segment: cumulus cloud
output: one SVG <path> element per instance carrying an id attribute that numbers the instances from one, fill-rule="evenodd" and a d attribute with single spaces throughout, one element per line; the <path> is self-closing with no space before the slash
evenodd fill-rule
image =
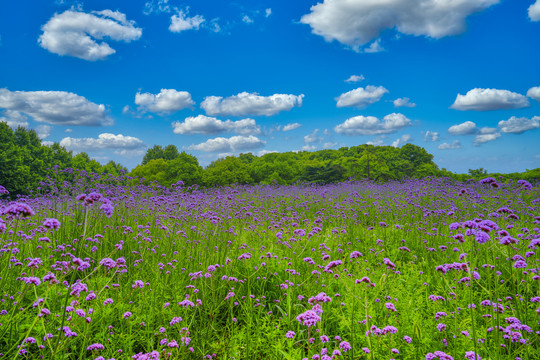
<path id="1" fill-rule="evenodd" d="M 399 32 L 403 34 L 428 37 L 438 39 L 443 37 L 462 33 L 465 29 L 465 20 L 469 15 L 483 10 L 499 2 L 499 0 L 469 0 L 465 1 L 445 0 L 424 0 L 420 2 L 416 0 L 355 1 L 337 0 L 326 0 L 311 7 L 310 13 L 303 16 L 299 22 L 309 25 L 314 34 L 322 36 L 328 42 L 335 40 L 356 50 L 379 37 L 382 31 L 395 28 Z"/>
<path id="2" fill-rule="evenodd" d="M 261 96 L 256 93 L 243 92 L 236 95 L 225 98 L 217 96 L 208 96 L 201 104 L 201 108 L 204 109 L 207 115 L 216 116 L 235 116 L 258 115 L 272 116 L 282 111 L 286 111 L 290 110 L 294 107 L 301 107 L 304 95 L 280 94 L 276 94 L 269 96 Z"/>
<path id="3" fill-rule="evenodd" d="M 498 138 L 502 135 L 501 134 L 497 132 L 485 132 L 487 133 L 482 133 L 475 136 L 475 139 L 473 143 L 474 146 L 478 146 L 484 143 L 496 140 Z"/>
<path id="4" fill-rule="evenodd" d="M 291 131 L 300 128 L 302 125 L 298 123 L 291 123 L 283 126 L 279 125 L 277 128 L 278 131 L 282 131 L 286 132 L 287 131 Z"/>
<path id="5" fill-rule="evenodd" d="M 527 96 L 536 100 L 540 102 L 540 86 L 536 87 L 533 87 L 528 90 L 527 95 Z"/>
<path id="6" fill-rule="evenodd" d="M 334 100 L 338 101 L 337 102 L 337 107 L 354 107 L 363 108 L 380 100 L 383 95 L 389 91 L 382 86 L 373 86 L 369 85 L 364 88 L 361 87 L 342 94 Z"/>
<path id="7" fill-rule="evenodd" d="M 127 136 L 120 134 L 117 135 L 109 133 L 102 133 L 96 138 L 74 138 L 68 137 L 64 138 L 60 141 L 60 145 L 65 147 L 66 149 L 78 152 L 108 149 L 119 150 L 137 150 L 145 147 L 145 144 L 139 139 L 135 137 Z"/>
<path id="8" fill-rule="evenodd" d="M 393 147 L 398 147 L 403 145 L 410 141 L 412 139 L 411 135 L 407 134 L 405 134 L 391 143 Z"/>
<path id="9" fill-rule="evenodd" d="M 384 140 L 386 137 L 385 135 L 381 135 L 372 140 L 366 142 L 367 145 L 379 146 L 384 145 Z"/>
<path id="10" fill-rule="evenodd" d="M 346 78 L 345 82 L 353 83 L 361 81 L 365 79 L 366 78 L 362 75 L 351 75 L 347 80 Z"/>
<path id="11" fill-rule="evenodd" d="M 528 8 L 528 14 L 531 21 L 540 21 L 540 0 L 538 0 Z"/>
<path id="12" fill-rule="evenodd" d="M 174 122 L 172 125 L 174 134 L 217 134 L 227 132 L 235 132 L 241 135 L 255 135 L 260 134 L 261 130 L 254 120 L 249 118 L 236 121 L 226 120 L 225 122 L 214 117 L 210 117 L 203 115 L 197 115 L 199 116 L 186 118 L 184 122 Z"/>
<path id="13" fill-rule="evenodd" d="M 380 39 L 377 39 L 367 47 L 364 50 L 365 53 L 376 53 L 381 52 L 385 50 L 380 43 Z"/>
<path id="14" fill-rule="evenodd" d="M 113 121 L 108 115 L 104 105 L 91 102 L 84 97 L 69 92 L 57 91 L 10 91 L 6 89 L 0 89 L 0 109 L 4 109 L 9 110 L 12 118 L 15 112 L 23 113 L 31 117 L 36 121 L 50 124 L 65 125 L 96 126 L 112 125 Z"/>
<path id="15" fill-rule="evenodd" d="M 42 139 L 46 138 L 50 135 L 52 128 L 51 126 L 47 125 L 40 125 L 36 127 L 36 132 L 39 138 Z"/>
<path id="16" fill-rule="evenodd" d="M 457 125 L 451 126 L 448 130 L 449 133 L 453 135 L 476 135 L 473 144 L 474 146 L 478 146 L 484 143 L 495 140 L 501 136 L 501 135 L 497 128 L 493 128 L 489 127 L 478 128 L 474 122 L 470 121 L 465 122 Z"/>
<path id="17" fill-rule="evenodd" d="M 394 113 L 387 115 L 381 120 L 373 116 L 358 116 L 347 119 L 344 123 L 337 125 L 334 129 L 336 133 L 346 135 L 376 135 L 392 133 L 404 128 L 412 125 L 412 121 L 402 114 L 400 113 Z"/>
<path id="18" fill-rule="evenodd" d="M 190 93 L 185 91 L 178 91 L 174 89 L 161 89 L 160 93 L 156 94 L 138 92 L 135 97 L 135 104 L 139 105 L 139 110 L 161 113 L 170 113 L 184 109 L 192 106 L 196 103 L 192 100 Z"/>
<path id="19" fill-rule="evenodd" d="M 478 130 L 475 123 L 471 121 L 466 121 L 466 122 L 456 125 L 451 126 L 448 130 L 449 133 L 453 135 L 471 135 L 475 134 Z"/>
<path id="20" fill-rule="evenodd" d="M 434 142 L 439 140 L 439 134 L 438 132 L 426 131 L 424 135 L 424 141 L 427 142 L 429 141 Z"/>
<path id="21" fill-rule="evenodd" d="M 71 56 L 91 61 L 101 60 L 116 52 L 102 39 L 107 38 L 117 41 L 131 42 L 140 38 L 142 34 L 142 29 L 135 27 L 135 22 L 127 19 L 125 14 L 117 11 L 106 10 L 89 13 L 72 10 L 68 10 L 60 14 L 55 14 L 42 28 L 43 33 L 38 40 L 40 46 L 55 54 Z"/>
<path id="22" fill-rule="evenodd" d="M 252 135 L 248 136 L 234 136 L 230 138 L 225 138 L 221 137 L 210 139 L 203 143 L 189 146 L 189 150 L 197 150 L 207 152 L 234 152 L 239 151 L 252 150 L 260 148 L 264 146 L 265 143 L 266 142 Z"/>
<path id="23" fill-rule="evenodd" d="M 540 117 L 536 116 L 530 119 L 524 117 L 518 118 L 514 116 L 508 120 L 504 121 L 504 120 L 499 122 L 498 125 L 502 132 L 505 133 L 520 134 L 526 131 L 540 128 Z"/>
<path id="24" fill-rule="evenodd" d="M 272 14 L 272 10 L 271 8 L 267 8 L 266 10 L 265 8 L 265 17 L 267 18 Z"/>
<path id="25" fill-rule="evenodd" d="M 4 110 L 2 113 L 3 116 L 0 117 L 0 122 L 6 122 L 8 126 L 9 126 L 14 129 L 20 126 L 25 128 L 29 126 L 28 120 L 27 116 L 17 111 L 8 110 Z M 1 103 L 0 106 L 1 108 Z"/>
<path id="26" fill-rule="evenodd" d="M 200 15 L 196 15 L 192 17 L 188 16 L 189 9 L 187 8 L 183 10 L 182 9 L 178 9 L 176 14 L 171 17 L 171 22 L 169 27 L 169 31 L 178 33 L 182 31 L 189 30 L 193 29 L 198 30 L 201 24 L 205 21 L 204 17 Z"/>
<path id="27" fill-rule="evenodd" d="M 315 129 L 313 132 L 305 136 L 304 135 L 304 140 L 305 144 L 312 144 L 321 142 L 323 139 L 322 137 L 318 136 L 319 130 L 320 129 Z"/>
<path id="28" fill-rule="evenodd" d="M 451 143 L 443 143 L 438 146 L 438 149 L 442 150 L 457 149 L 461 148 L 461 144 L 459 140 L 456 140 Z"/>
<path id="29" fill-rule="evenodd" d="M 399 98 L 394 100 L 393 103 L 395 107 L 415 107 L 418 106 L 414 103 L 410 102 L 410 99 L 407 97 L 403 97 L 405 98 Z"/>
<path id="30" fill-rule="evenodd" d="M 264 149 L 262 150 L 261 150 L 257 152 L 257 156 L 263 156 L 267 154 L 274 153 L 279 153 L 278 151 L 272 150 L 268 150 Z"/>
<path id="31" fill-rule="evenodd" d="M 506 109 L 516 109 L 530 106 L 529 101 L 526 97 L 520 94 L 506 90 L 492 89 L 474 88 L 465 95 L 458 94 L 455 101 L 450 108 L 458 110 L 467 110 L 484 111 Z"/>

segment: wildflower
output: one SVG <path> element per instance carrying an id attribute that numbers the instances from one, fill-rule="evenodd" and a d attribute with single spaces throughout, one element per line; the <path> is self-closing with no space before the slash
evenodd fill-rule
<path id="1" fill-rule="evenodd" d="M 341 341 L 339 345 L 339 348 L 346 352 L 352 349 L 351 344 L 346 341 Z"/>
<path id="2" fill-rule="evenodd" d="M 286 334 L 286 338 L 291 339 L 295 337 L 295 332 L 293 331 L 288 331 Z"/>
<path id="3" fill-rule="evenodd" d="M 0 212 L 0 215 L 7 215 L 8 218 L 29 217 L 35 215 L 35 213 L 30 206 L 24 203 L 20 203 L 16 202 L 10 204 Z"/>
<path id="4" fill-rule="evenodd" d="M 102 210 L 107 217 L 108 218 L 109 218 L 113 215 L 114 209 L 114 207 L 109 203 L 105 203 L 100 206 L 100 210 Z"/>
<path id="5" fill-rule="evenodd" d="M 129 312 L 125 312 L 123 315 L 123 318 L 127 319 L 128 318 L 132 316 L 132 313 L 128 311 Z"/>
<path id="6" fill-rule="evenodd" d="M 320 316 L 312 310 L 307 310 L 306 312 L 299 314 L 296 318 L 299 323 L 308 327 L 314 326 L 317 322 L 321 320 Z"/>
<path id="7" fill-rule="evenodd" d="M 87 349 L 89 351 L 98 350 L 102 350 L 106 347 L 100 343 L 96 343 L 88 346 Z"/>
<path id="8" fill-rule="evenodd" d="M 43 221 L 43 226 L 50 229 L 59 229 L 61 224 L 57 219 L 53 218 L 48 218 Z"/>
<path id="9" fill-rule="evenodd" d="M 407 336 L 404 336 L 403 340 L 407 342 L 407 343 L 411 343 L 412 340 L 411 337 Z"/>
<path id="10" fill-rule="evenodd" d="M 477 353 L 475 358 L 475 352 L 473 351 L 467 351 L 465 354 L 465 358 L 469 360 L 480 360 L 482 359 Z"/>
<path id="11" fill-rule="evenodd" d="M 389 310 L 394 312 L 397 311 L 394 305 L 395 304 L 389 303 L 385 303 L 385 307 Z"/>
<path id="12" fill-rule="evenodd" d="M 324 335 L 323 334 L 320 338 L 321 342 L 324 343 L 328 343 L 329 341 L 329 340 L 328 336 Z"/>

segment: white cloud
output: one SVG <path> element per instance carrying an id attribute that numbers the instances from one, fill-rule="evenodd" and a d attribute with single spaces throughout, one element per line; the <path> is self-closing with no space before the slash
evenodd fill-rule
<path id="1" fill-rule="evenodd" d="M 164 13 L 169 13 L 171 12 L 171 8 L 168 4 L 169 0 L 151 0 L 145 3 L 143 12 L 146 16 L 153 13 L 157 14 Z"/>
<path id="2" fill-rule="evenodd" d="M 383 95 L 389 91 L 382 86 L 373 86 L 369 85 L 364 88 L 361 87 L 342 94 L 334 100 L 338 101 L 337 102 L 337 107 L 349 107 L 353 106 L 355 107 L 362 108 L 374 103 L 380 100 Z"/>
<path id="3" fill-rule="evenodd" d="M 474 122 L 470 121 L 465 122 L 457 125 L 451 126 L 448 130 L 449 133 L 453 135 L 476 135 L 473 144 L 474 146 L 478 146 L 486 142 L 493 141 L 500 137 L 501 135 L 498 131 L 498 129 L 489 127 L 478 128 Z"/>
<path id="4" fill-rule="evenodd" d="M 538 0 L 528 8 L 528 14 L 531 21 L 540 21 L 540 0 Z"/>
<path id="5" fill-rule="evenodd" d="M 418 106 L 414 103 L 410 102 L 410 99 L 407 97 L 403 97 L 405 98 L 399 98 L 394 100 L 393 103 L 395 107 L 415 107 Z"/>
<path id="6" fill-rule="evenodd" d="M 184 10 L 178 9 L 176 14 L 171 17 L 171 22 L 169 27 L 169 31 L 178 33 L 179 32 L 193 29 L 198 30 L 201 24 L 205 21 L 204 17 L 200 15 L 196 15 L 192 17 L 188 17 L 189 8 L 187 8 Z"/>
<path id="7" fill-rule="evenodd" d="M 186 118 L 184 122 L 177 121 L 172 124 L 174 134 L 217 134 L 231 131 L 241 135 L 255 135 L 260 134 L 261 130 L 254 120 L 249 118 L 236 121 L 226 120 L 227 121 L 222 121 L 216 118 L 203 115 L 197 115 L 199 116 Z"/>
<path id="8" fill-rule="evenodd" d="M 500 1 L 498 0 L 425 0 L 387 0 L 383 1 L 369 0 L 356 1 L 346 0 L 326 0 L 311 7 L 311 12 L 303 16 L 300 22 L 311 26 L 313 33 L 324 37 L 326 41 L 336 40 L 357 50 L 362 46 L 378 38 L 383 30 L 394 29 L 403 34 L 420 36 L 422 35 L 437 39 L 447 36 L 459 34 L 465 30 L 465 20 L 469 15 L 483 10 Z"/>
<path id="9" fill-rule="evenodd" d="M 438 132 L 426 131 L 424 135 L 424 141 L 427 142 L 429 141 L 434 142 L 439 140 L 439 134 Z"/>
<path id="10" fill-rule="evenodd" d="M 536 100 L 540 102 L 540 86 L 536 87 L 533 87 L 528 90 L 527 95 L 527 96 Z"/>
<path id="11" fill-rule="evenodd" d="M 451 126 L 448 130 L 449 133 L 453 135 L 471 135 L 476 134 L 478 130 L 475 123 L 471 121 L 466 121 L 466 122 L 456 125 Z"/>
<path id="12" fill-rule="evenodd" d="M 403 145 L 410 141 L 412 139 L 411 135 L 407 134 L 405 134 L 391 143 L 393 147 L 398 147 Z"/>
<path id="13" fill-rule="evenodd" d="M 502 132 L 505 133 L 520 134 L 526 131 L 540 128 L 540 117 L 536 116 L 530 119 L 523 117 L 519 118 L 512 116 L 509 120 L 505 121 L 504 120 L 499 122 L 498 125 Z"/>
<path id="14" fill-rule="evenodd" d="M 91 151 L 107 149 L 122 150 L 137 150 L 145 147 L 145 144 L 139 139 L 135 137 L 127 136 L 120 134 L 116 135 L 109 133 L 102 133 L 96 138 L 76 138 L 66 137 L 60 141 L 60 145 L 65 147 L 66 149 L 78 152 L 85 151 Z"/>
<path id="15" fill-rule="evenodd" d="M 243 22 L 249 24 L 254 22 L 254 20 L 247 15 L 244 15 L 242 19 Z"/>
<path id="16" fill-rule="evenodd" d="M 46 138 L 50 135 L 52 128 L 51 126 L 47 125 L 40 125 L 36 127 L 36 132 L 39 138 L 42 139 Z"/>
<path id="17" fill-rule="evenodd" d="M 385 50 L 381 45 L 380 43 L 380 39 L 377 39 L 377 40 L 370 44 L 370 46 L 364 49 L 364 52 L 367 53 L 376 53 L 381 52 Z"/>
<path id="18" fill-rule="evenodd" d="M 14 129 L 15 129 L 20 126 L 25 128 L 29 126 L 28 120 L 27 116 L 17 111 L 9 110 L 4 110 L 2 113 L 3 117 L 0 117 L 0 122 L 6 122 L 8 126 L 9 126 Z M 0 107 L 2 107 L 1 104 L 0 102 Z M 1 92 L 0 91 L 0 95 L 1 97 Z"/>
<path id="19" fill-rule="evenodd" d="M 208 152 L 232 152 L 257 149 L 263 147 L 266 142 L 252 135 L 249 136 L 234 136 L 230 138 L 225 138 L 221 137 L 210 139 L 203 143 L 189 146 L 189 150 L 196 150 Z"/>
<path id="20" fill-rule="evenodd" d="M 323 139 L 323 138 L 318 136 L 319 130 L 320 129 L 315 129 L 313 132 L 305 136 L 304 135 L 304 140 L 305 144 L 309 144 L 320 143 Z"/>
<path id="21" fill-rule="evenodd" d="M 104 105 L 91 102 L 84 97 L 69 92 L 57 91 L 10 91 L 6 89 L 0 89 L 0 107 L 10 111 L 11 117 L 16 112 L 23 113 L 31 117 L 36 121 L 50 124 L 65 125 L 98 126 L 112 125 L 113 121 L 108 115 Z"/>
<path id="22" fill-rule="evenodd" d="M 286 132 L 287 131 L 291 131 L 300 128 L 302 125 L 298 123 L 289 123 L 291 124 L 287 124 L 282 127 L 280 124 L 277 128 L 278 131 L 282 131 Z"/>
<path id="23" fill-rule="evenodd" d="M 366 78 L 362 75 L 352 75 L 347 79 L 344 81 L 347 82 L 352 83 L 361 81 L 365 79 Z"/>
<path id="24" fill-rule="evenodd" d="M 135 97 L 135 104 L 139 105 L 139 109 L 145 111 L 165 113 L 170 113 L 190 107 L 195 104 L 191 97 L 191 93 L 184 91 L 178 91 L 174 89 L 161 89 L 160 93 L 156 94 L 146 93 L 137 93 Z"/>
<path id="25" fill-rule="evenodd" d="M 386 137 L 385 135 L 381 135 L 372 140 L 366 142 L 367 145 L 371 145 L 376 146 L 384 145 L 384 140 Z"/>
<path id="26" fill-rule="evenodd" d="M 530 106 L 529 101 L 525 96 L 507 90 L 491 89 L 474 88 L 465 95 L 458 94 L 454 103 L 450 108 L 458 110 L 467 110 L 484 111 L 504 109 L 516 109 Z"/>
<path id="27" fill-rule="evenodd" d="M 336 142 L 325 142 L 322 146 L 323 149 L 330 149 L 335 147 L 339 144 Z"/>
<path id="28" fill-rule="evenodd" d="M 385 116 L 381 121 L 377 118 L 373 116 L 358 116 L 347 119 L 344 123 L 337 125 L 334 129 L 336 133 L 346 135 L 376 135 L 392 133 L 404 128 L 412 125 L 411 120 L 400 113 L 393 113 Z"/>
<path id="29" fill-rule="evenodd" d="M 132 158 L 136 158 L 144 155 L 147 152 L 143 149 L 137 150 L 130 149 L 128 150 L 125 149 L 121 150 L 114 150 L 114 153 L 125 157 Z"/>
<path id="30" fill-rule="evenodd" d="M 102 39 L 107 38 L 112 40 L 129 42 L 140 39 L 143 29 L 135 27 L 135 22 L 127 19 L 125 14 L 117 11 L 106 10 L 87 13 L 71 10 L 55 15 L 42 27 L 43 34 L 38 39 L 40 46 L 55 54 L 71 56 L 91 61 L 101 60 L 116 52 Z"/>
<path id="31" fill-rule="evenodd" d="M 233 116 L 262 115 L 269 116 L 274 115 L 282 111 L 286 111 L 291 110 L 294 106 L 301 107 L 304 95 L 280 94 L 276 94 L 269 96 L 260 96 L 256 93 L 251 93 L 243 92 L 236 95 L 225 98 L 217 96 L 208 96 L 201 104 L 207 115 L 218 116 Z"/>
<path id="32" fill-rule="evenodd" d="M 267 18 L 272 14 L 272 10 L 271 8 L 267 8 L 265 11 L 265 17 Z"/>
<path id="33" fill-rule="evenodd" d="M 302 146 L 301 151 L 315 151 L 317 148 L 318 147 L 314 145 L 310 145 L 306 144 L 307 145 Z"/>
<path id="34" fill-rule="evenodd" d="M 270 153 L 278 153 L 278 151 L 272 150 L 268 150 L 262 149 L 264 150 L 261 150 L 257 152 L 257 156 L 263 156 Z"/>
<path id="35" fill-rule="evenodd" d="M 438 149 L 442 150 L 457 149 L 461 148 L 461 144 L 459 140 L 456 140 L 451 143 L 446 143 L 446 142 L 439 145 L 438 148 Z"/>
<path id="36" fill-rule="evenodd" d="M 474 146 L 478 146 L 484 143 L 496 140 L 498 138 L 502 135 L 501 134 L 496 132 L 487 132 L 489 133 L 480 134 L 476 136 L 474 141 L 473 144 Z"/>

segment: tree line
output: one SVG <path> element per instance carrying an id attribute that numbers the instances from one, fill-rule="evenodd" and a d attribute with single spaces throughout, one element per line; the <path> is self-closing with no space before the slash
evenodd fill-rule
<path id="1" fill-rule="evenodd" d="M 69 181 L 73 180 L 73 173 L 57 171 L 60 169 L 76 169 L 90 173 L 111 174 L 115 177 L 127 172 L 127 168 L 113 161 L 109 161 L 106 165 L 102 165 L 87 154 L 83 152 L 75 155 L 57 143 L 47 146 L 43 144 L 34 129 L 26 129 L 20 126 L 14 130 L 8 126 L 6 122 L 0 122 L 0 185 L 4 186 L 11 194 L 26 194 L 38 188 L 40 183 L 52 179 L 58 182 Z"/>
<path id="2" fill-rule="evenodd" d="M 196 185 L 212 187 L 233 184 L 279 184 L 286 185 L 298 182 L 330 183 L 354 179 L 370 179 L 374 181 L 400 180 L 406 178 L 447 177 L 463 181 L 471 178 L 478 179 L 489 176 L 535 181 L 540 179 L 540 168 L 521 173 L 501 174 L 489 174 L 484 168 L 469 170 L 469 174 L 456 174 L 438 167 L 433 161 L 433 156 L 423 148 L 412 144 L 406 144 L 402 147 L 363 145 L 311 152 L 305 151 L 277 153 L 268 153 L 259 157 L 249 153 L 222 158 L 212 162 L 205 169 L 200 165 L 197 158 L 185 152 L 179 152 L 175 145 L 164 146 L 156 145 L 148 149 L 140 164 L 131 171 L 119 164 L 111 161 L 104 165 L 91 158 L 85 152 L 74 154 L 58 144 L 44 145 L 34 130 L 21 127 L 13 130 L 4 122 L 0 122 L 0 184 L 13 194 L 26 194 L 39 188 L 40 183 L 53 180 L 59 182 L 74 180 L 73 172 L 59 170 L 74 169 L 91 174 L 109 174 L 115 177 L 122 175 L 133 177 L 132 184 L 157 182 L 164 186 L 169 186 L 181 180 L 186 186 Z"/>

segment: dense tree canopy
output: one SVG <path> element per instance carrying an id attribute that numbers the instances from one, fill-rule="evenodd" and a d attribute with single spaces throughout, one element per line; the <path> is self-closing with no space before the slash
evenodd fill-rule
<path id="1" fill-rule="evenodd" d="M 231 156 L 216 160 L 203 169 L 199 164 L 197 158 L 184 152 L 179 152 L 175 145 L 164 146 L 156 145 L 148 149 L 140 164 L 128 174 L 136 179 L 131 183 L 141 182 L 145 184 L 156 182 L 166 187 L 181 181 L 186 185 L 219 186 L 234 184 L 292 184 L 298 182 L 331 183 L 353 179 L 370 179 L 374 181 L 400 180 L 405 178 L 440 177 L 450 177 L 457 180 L 478 179 L 489 176 L 534 181 L 540 179 L 540 168 L 529 170 L 523 173 L 501 174 L 490 174 L 483 168 L 469 170 L 469 174 L 455 174 L 443 169 L 439 169 L 433 161 L 433 155 L 429 154 L 425 149 L 412 144 L 407 144 L 402 147 L 363 145 L 310 152 L 305 151 L 297 152 L 269 153 L 262 156 L 256 156 L 250 153 L 241 154 L 237 157 Z M 84 152 L 75 155 L 57 143 L 47 146 L 43 145 L 35 131 L 19 127 L 13 131 L 5 122 L 0 122 L 0 184 L 13 194 L 26 194 L 37 189 L 43 181 L 74 181 L 76 177 L 72 172 L 66 170 L 71 168 L 90 174 L 109 174 L 116 176 L 128 172 L 126 168 L 112 161 L 103 166 Z"/>
<path id="2" fill-rule="evenodd" d="M 43 145 L 36 132 L 22 127 L 13 130 L 4 122 L 0 122 L 0 185 L 4 186 L 11 194 L 27 194 L 32 190 L 36 190 L 41 182 L 45 181 L 49 178 L 61 181 L 68 180 L 73 176 L 68 173 L 59 172 L 56 170 L 69 168 L 82 170 L 88 173 L 109 174 L 117 176 L 128 170 L 119 164 L 111 161 L 104 166 L 92 159 L 85 153 L 80 153 L 75 156 L 57 143 L 47 146 Z"/>

